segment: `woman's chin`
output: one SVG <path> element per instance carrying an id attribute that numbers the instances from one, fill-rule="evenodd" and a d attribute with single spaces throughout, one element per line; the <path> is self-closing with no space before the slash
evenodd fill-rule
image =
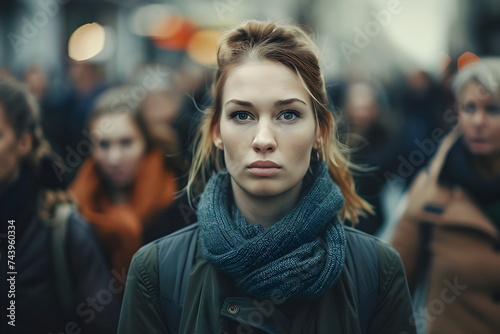
<path id="1" fill-rule="evenodd" d="M 118 189 L 123 189 L 131 187 L 131 186 L 133 182 L 127 178 L 111 178 L 111 182 L 114 187 Z"/>

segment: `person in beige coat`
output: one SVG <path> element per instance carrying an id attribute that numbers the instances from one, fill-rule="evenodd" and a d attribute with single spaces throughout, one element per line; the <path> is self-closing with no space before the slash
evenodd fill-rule
<path id="1" fill-rule="evenodd" d="M 500 84 L 500 58 L 490 58 L 468 65 L 456 77 L 453 88 L 458 102 L 458 126 L 444 139 L 429 166 L 418 175 L 409 191 L 407 206 L 401 219 L 397 225 L 391 243 L 400 254 L 404 264 L 410 288 L 415 293 L 425 291 L 422 307 L 416 307 L 414 318 L 410 319 L 422 332 L 434 334 L 463 334 L 467 333 L 500 334 Z"/>

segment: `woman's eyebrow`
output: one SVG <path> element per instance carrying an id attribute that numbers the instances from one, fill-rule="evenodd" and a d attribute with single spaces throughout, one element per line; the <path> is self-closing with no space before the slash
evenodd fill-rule
<path id="1" fill-rule="evenodd" d="M 305 105 L 307 105 L 307 103 L 300 99 L 296 98 L 291 98 L 289 99 L 282 100 L 278 100 L 273 104 L 276 106 L 281 106 L 291 104 L 295 102 L 297 102 L 301 103 Z"/>
<path id="2" fill-rule="evenodd" d="M 249 107 L 253 107 L 253 104 L 251 102 L 247 101 L 240 100 L 234 99 L 232 99 L 228 101 L 223 105 L 225 106 L 229 104 L 230 103 L 232 103 L 240 105 Z"/>
<path id="3" fill-rule="evenodd" d="M 274 106 L 280 106 L 292 104 L 292 103 L 297 102 L 307 105 L 307 103 L 302 100 L 298 98 L 291 98 L 289 99 L 281 100 L 277 100 L 274 104 Z M 227 104 L 232 103 L 248 107 L 253 107 L 252 103 L 248 101 L 239 100 L 235 99 L 230 99 L 232 100 L 227 101 L 224 106 L 229 105 Z"/>

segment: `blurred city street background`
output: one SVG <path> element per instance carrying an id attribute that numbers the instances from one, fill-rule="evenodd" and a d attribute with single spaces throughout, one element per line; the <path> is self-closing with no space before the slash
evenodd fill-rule
<path id="1" fill-rule="evenodd" d="M 210 102 L 209 87 L 215 64 L 216 42 L 221 31 L 239 24 L 248 19 L 288 21 L 298 23 L 315 36 L 320 50 L 332 109 L 338 120 L 341 139 L 353 148 L 352 159 L 359 164 L 373 168 L 369 175 L 357 175 L 359 190 L 378 210 L 378 216 L 366 229 L 371 233 L 383 234 L 396 210 L 402 194 L 416 172 L 433 154 L 438 142 L 455 124 L 454 103 L 450 88 L 452 76 L 470 60 L 500 54 L 500 2 L 493 0 L 468 1 L 464 0 L 272 0 L 192 0 L 152 1 L 124 0 L 1 0 L 0 9 L 0 77 L 13 76 L 26 83 L 40 103 L 44 132 L 52 146 L 71 167 L 67 172 L 69 179 L 73 179 L 84 157 L 78 145 L 85 136 L 85 120 L 99 94 L 111 86 L 127 84 L 137 87 L 130 99 L 146 104 L 150 122 L 168 124 L 176 131 L 182 152 L 188 160 L 196 113 Z M 147 92 L 154 90 L 162 93 L 146 101 L 142 101 Z"/>

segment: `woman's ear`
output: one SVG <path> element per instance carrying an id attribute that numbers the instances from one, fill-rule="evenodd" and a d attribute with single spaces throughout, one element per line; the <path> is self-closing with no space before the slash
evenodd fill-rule
<path id="1" fill-rule="evenodd" d="M 24 156 L 31 152 L 33 145 L 33 138 L 31 134 L 27 132 L 26 132 L 21 135 L 17 144 L 17 149 L 20 156 Z"/>
<path id="2" fill-rule="evenodd" d="M 218 149 L 223 150 L 224 148 L 223 143 L 220 132 L 220 124 L 221 123 L 217 122 L 212 131 L 212 140 L 214 144 Z"/>
<path id="3" fill-rule="evenodd" d="M 318 129 L 316 132 L 315 141 L 313 147 L 315 149 L 319 151 L 321 149 L 322 145 L 322 140 L 321 129 Z"/>

